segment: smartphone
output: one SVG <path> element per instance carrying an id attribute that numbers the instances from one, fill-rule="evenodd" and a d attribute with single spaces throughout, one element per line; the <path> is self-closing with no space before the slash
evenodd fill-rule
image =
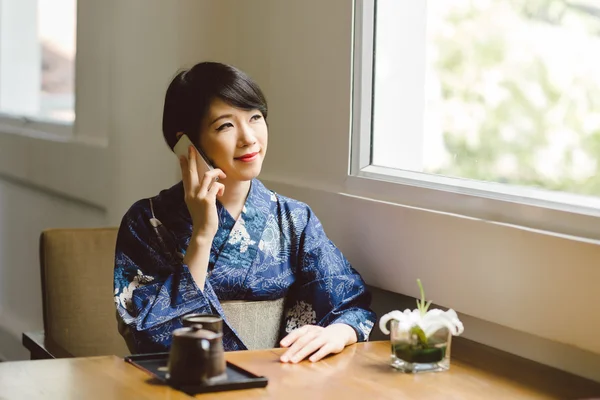
<path id="1" fill-rule="evenodd" d="M 197 150 L 201 157 L 201 161 L 198 166 L 202 170 L 198 170 L 198 175 L 201 176 L 206 172 L 214 169 L 203 152 L 195 147 L 187 135 L 183 134 L 178 141 L 174 147 L 173 150 L 177 157 L 185 156 L 189 162 L 188 152 L 189 146 L 192 145 Z"/>

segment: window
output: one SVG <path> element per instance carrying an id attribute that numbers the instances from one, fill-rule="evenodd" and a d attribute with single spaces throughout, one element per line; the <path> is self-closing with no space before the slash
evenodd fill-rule
<path id="1" fill-rule="evenodd" d="M 70 126 L 75 120 L 74 100 L 76 37 L 76 0 L 0 0 L 0 110 L 4 124 L 8 123 L 30 129 L 33 121 L 42 125 L 52 124 Z"/>
<path id="2" fill-rule="evenodd" d="M 424 2 L 405 0 L 367 0 L 359 2 L 358 15 L 360 22 L 357 39 L 360 53 L 354 60 L 360 79 L 354 83 L 359 103 L 354 116 L 361 119 L 357 126 L 353 159 L 354 172 L 361 170 L 383 179 L 402 178 L 404 183 L 440 188 L 456 187 L 473 189 L 478 193 L 501 193 L 509 195 L 511 201 L 527 198 L 598 209 L 600 204 L 600 80 L 600 4 L 595 0 L 431 0 Z"/>

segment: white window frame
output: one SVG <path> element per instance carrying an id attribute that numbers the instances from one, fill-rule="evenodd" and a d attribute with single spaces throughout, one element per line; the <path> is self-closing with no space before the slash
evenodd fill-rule
<path id="1" fill-rule="evenodd" d="M 21 116 L 4 113 L 0 113 L 0 133 L 16 134 L 35 138 L 59 140 L 63 139 L 66 140 L 74 135 L 74 122 L 63 122 L 55 120 L 48 120 L 38 117 L 33 117 Z"/>
<path id="2" fill-rule="evenodd" d="M 350 172 L 345 186 L 349 194 L 440 212 L 455 214 L 496 223 L 515 225 L 552 234 L 587 240 L 600 240 L 600 199 L 538 189 L 435 175 L 372 165 L 372 113 L 374 56 L 375 0 L 355 0 L 353 60 L 353 110 Z M 415 47 L 420 43 L 415 40 Z"/>
<path id="3" fill-rule="evenodd" d="M 42 117 L 44 116 L 27 115 L 23 115 L 16 113 L 9 113 L 0 111 L 0 132 L 4 133 L 20 135 L 37 138 L 55 140 L 61 141 L 70 138 L 74 135 L 74 128 L 75 122 L 66 122 Z M 10 40 L 11 34 L 2 30 L 3 26 L 0 26 L 0 31 L 7 34 L 7 37 L 0 37 L 0 40 Z M 4 3 L 11 0 L 0 0 L 0 25 L 2 21 L 1 15 Z M 0 69 L 2 66 L 2 60 L 0 56 Z M 12 26 L 9 22 L 8 30 Z"/>
<path id="4" fill-rule="evenodd" d="M 111 71 L 114 58 L 115 30 L 105 28 L 111 25 L 116 12 L 111 2 L 101 2 L 93 0 L 77 0 L 77 54 L 75 62 L 75 104 L 76 120 L 72 123 L 9 115 L 0 115 L 0 175 L 28 185 L 48 190 L 107 209 L 110 202 L 106 189 L 109 176 L 106 172 L 110 165 L 109 136 L 114 122 Z M 88 182 L 97 182 L 93 186 Z"/>

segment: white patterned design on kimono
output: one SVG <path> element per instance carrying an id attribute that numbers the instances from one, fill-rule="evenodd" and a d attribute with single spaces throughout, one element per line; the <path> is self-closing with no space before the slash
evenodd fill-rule
<path id="1" fill-rule="evenodd" d="M 358 328 L 363 334 L 365 338 L 368 338 L 372 329 L 374 325 L 374 323 L 373 322 L 369 320 L 365 320 L 358 323 Z"/>
<path id="2" fill-rule="evenodd" d="M 123 288 L 122 292 L 118 295 L 115 296 L 115 303 L 117 303 L 124 307 L 128 310 L 132 310 L 131 303 L 134 290 L 141 286 L 149 283 L 153 281 L 154 277 L 143 274 L 141 270 L 137 269 L 137 274 L 129 284 L 128 286 Z"/>
<path id="3" fill-rule="evenodd" d="M 229 240 L 229 244 L 240 244 L 240 252 L 245 253 L 248 249 L 248 247 L 253 245 L 257 242 L 251 239 L 246 229 L 244 219 L 240 218 L 235 224 L 231 232 Z"/>
<path id="4" fill-rule="evenodd" d="M 281 246 L 281 235 L 277 220 L 274 216 L 270 216 L 266 223 L 264 231 L 261 239 L 259 242 L 259 249 L 263 252 L 268 256 L 272 257 L 278 262 L 280 261 L 278 256 Z"/>
<path id="5" fill-rule="evenodd" d="M 316 313 L 311 305 L 303 301 L 298 301 L 296 305 L 289 310 L 287 314 L 286 328 L 286 332 L 290 332 L 305 325 L 316 324 Z"/>

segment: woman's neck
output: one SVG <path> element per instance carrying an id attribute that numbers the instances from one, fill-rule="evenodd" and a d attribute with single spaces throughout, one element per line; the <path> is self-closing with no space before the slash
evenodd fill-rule
<path id="1" fill-rule="evenodd" d="M 220 181 L 225 187 L 224 195 L 218 198 L 220 202 L 234 219 L 237 220 L 242 211 L 251 186 L 251 181 L 228 181 L 226 178 Z"/>

